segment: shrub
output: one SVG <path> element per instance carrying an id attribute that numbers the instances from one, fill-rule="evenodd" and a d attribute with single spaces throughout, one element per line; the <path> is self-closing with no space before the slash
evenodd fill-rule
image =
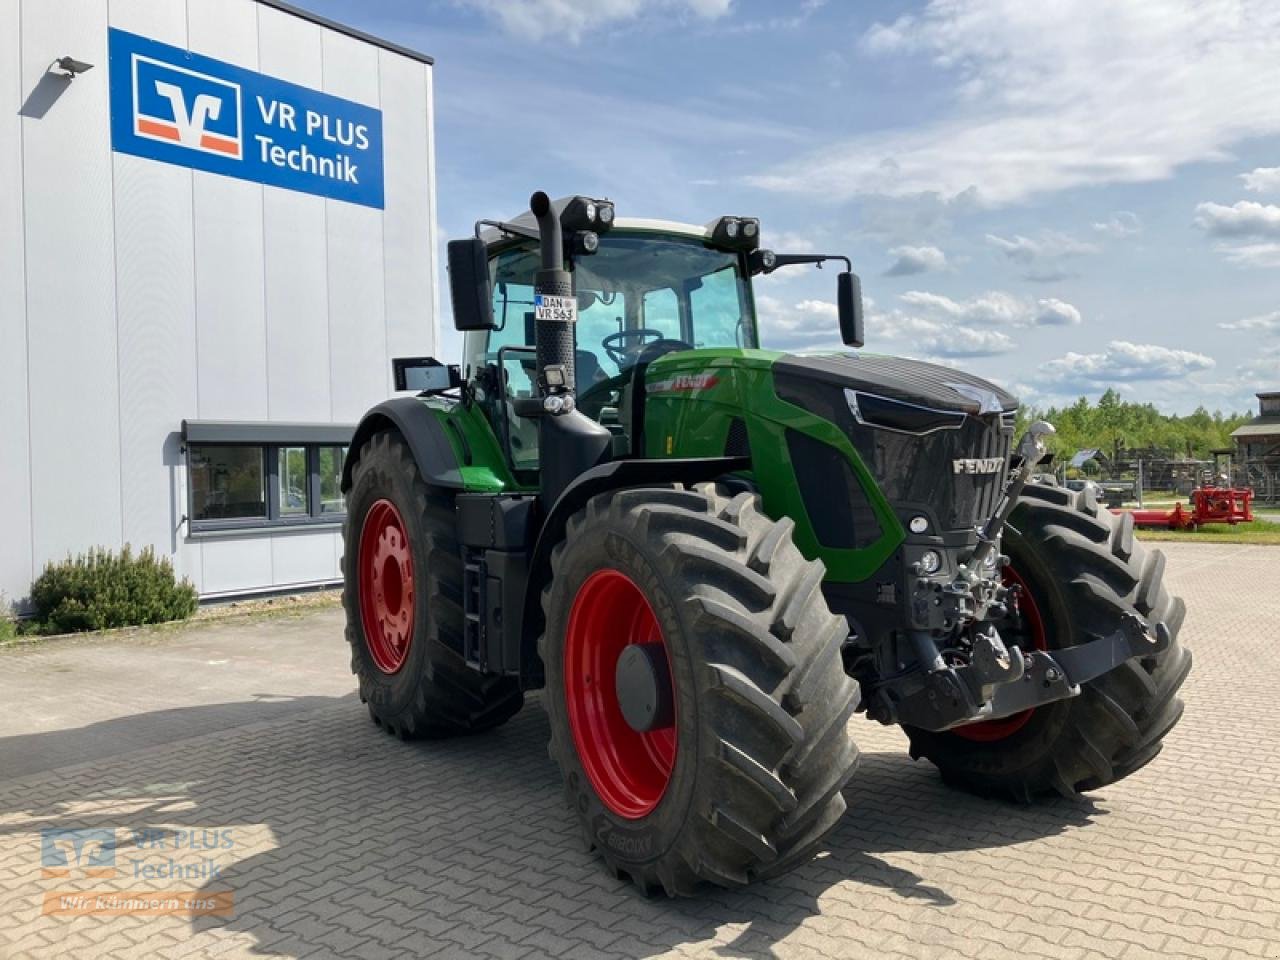
<path id="1" fill-rule="evenodd" d="M 197 605 L 197 594 L 188 580 L 177 581 L 169 559 L 157 558 L 150 546 L 135 556 L 127 544 L 119 554 L 100 548 L 56 564 L 50 563 L 32 586 L 31 595 L 41 632 L 50 633 L 96 630 L 185 619 L 191 616 Z"/>
<path id="2" fill-rule="evenodd" d="M 14 640 L 18 634 L 17 624 L 12 614 L 11 608 L 4 594 L 0 592 L 0 644 Z"/>

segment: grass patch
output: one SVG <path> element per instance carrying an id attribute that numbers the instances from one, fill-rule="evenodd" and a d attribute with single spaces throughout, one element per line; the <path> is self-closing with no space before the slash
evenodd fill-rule
<path id="1" fill-rule="evenodd" d="M 1249 523 L 1241 523 L 1234 526 L 1227 524 L 1208 524 L 1194 530 L 1180 530 L 1156 528 L 1138 528 L 1138 535 L 1144 541 L 1168 541 L 1280 545 L 1280 524 L 1256 519 Z"/>

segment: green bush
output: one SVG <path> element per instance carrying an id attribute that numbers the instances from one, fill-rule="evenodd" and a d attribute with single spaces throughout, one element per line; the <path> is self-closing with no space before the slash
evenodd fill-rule
<path id="1" fill-rule="evenodd" d="M 169 559 L 157 558 L 150 546 L 135 556 L 127 544 L 119 554 L 100 548 L 56 564 L 50 563 L 32 586 L 31 596 L 42 634 L 96 630 L 185 619 L 193 614 L 197 605 L 197 594 L 188 580 L 177 581 Z"/>

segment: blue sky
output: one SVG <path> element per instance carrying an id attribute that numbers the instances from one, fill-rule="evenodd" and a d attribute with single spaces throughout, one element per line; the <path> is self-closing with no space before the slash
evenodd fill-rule
<path id="1" fill-rule="evenodd" d="M 1280 389 L 1280 5 L 1268 0 L 1026 2 L 1022 0 L 933 0 L 927 3 L 729 0 L 300 0 L 317 12 L 435 56 L 439 222 L 445 236 L 468 233 L 475 218 L 514 215 L 533 189 L 613 197 L 621 214 L 701 222 L 728 212 L 761 216 L 765 243 L 777 250 L 848 253 L 869 300 L 867 348 L 954 363 L 1010 385 L 1032 404 L 1060 403 L 1115 386 L 1129 399 L 1153 402 L 1166 411 L 1253 409 L 1256 389 Z M 758 287 L 764 345 L 789 349 L 826 347 L 834 342 L 833 273 L 792 269 L 762 281 Z"/>

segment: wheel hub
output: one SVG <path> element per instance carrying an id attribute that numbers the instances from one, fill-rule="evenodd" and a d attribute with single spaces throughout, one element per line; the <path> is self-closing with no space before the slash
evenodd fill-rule
<path id="1" fill-rule="evenodd" d="M 661 643 L 638 643 L 625 647 L 618 659 L 615 675 L 616 694 L 624 718 L 633 731 L 644 733 L 670 726 L 674 718 L 674 706 L 671 681 L 665 646 Z"/>
<path id="2" fill-rule="evenodd" d="M 380 499 L 370 507 L 361 530 L 357 560 L 359 575 L 359 602 L 365 642 L 375 666 L 385 674 L 394 674 L 404 665 L 412 642 L 415 609 L 414 572 L 411 548 L 402 517 L 396 506 L 389 499 Z"/>

